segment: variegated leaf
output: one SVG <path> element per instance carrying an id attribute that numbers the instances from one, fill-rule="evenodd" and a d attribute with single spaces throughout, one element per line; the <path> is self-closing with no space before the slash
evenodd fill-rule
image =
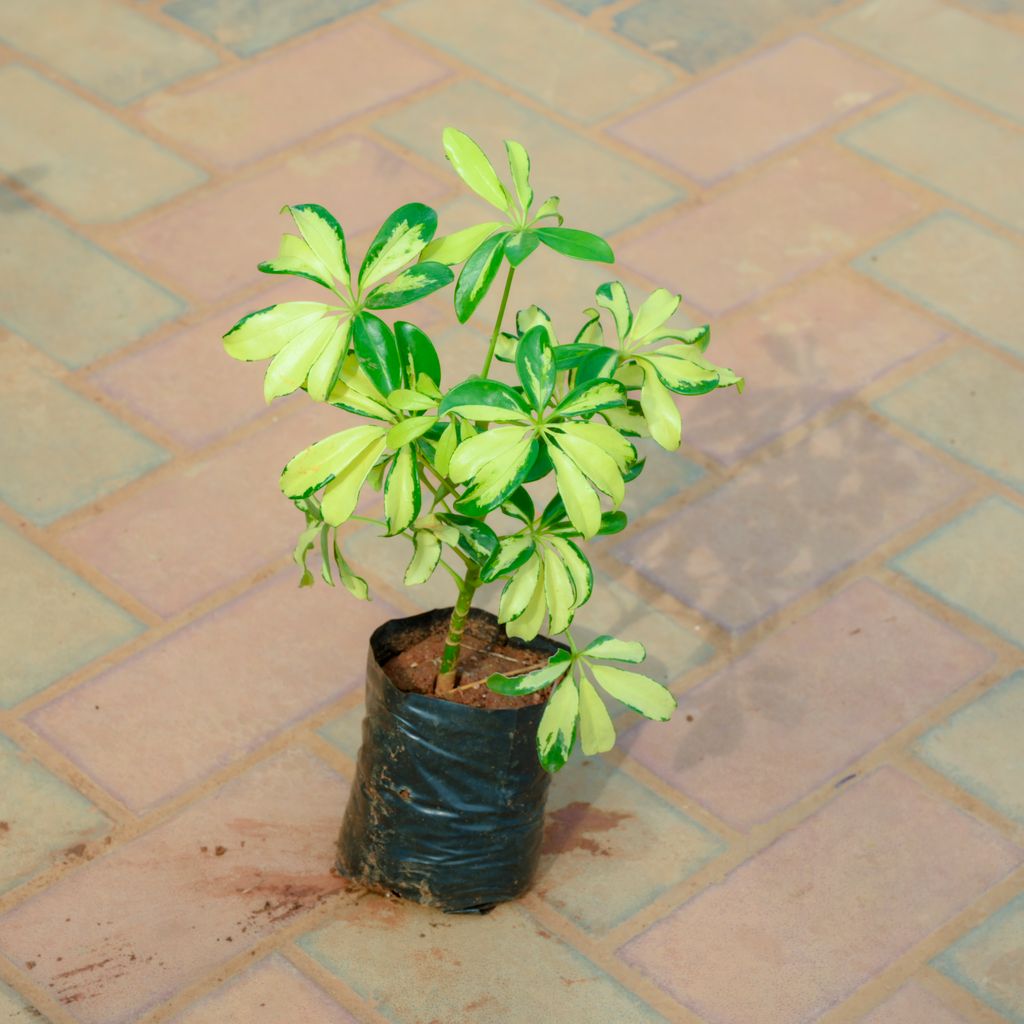
<path id="1" fill-rule="evenodd" d="M 397 209 L 386 219 L 368 249 L 359 273 L 359 283 L 361 290 L 369 289 L 392 273 L 418 257 L 420 253 L 433 237 L 437 226 L 437 213 L 430 207 L 420 203 L 409 203 Z"/>
<path id="2" fill-rule="evenodd" d="M 389 536 L 400 533 L 414 521 L 419 514 L 421 503 L 421 490 L 419 476 L 418 457 L 414 448 L 410 443 L 399 449 L 387 477 L 384 490 L 384 507 Z"/>
<path id="3" fill-rule="evenodd" d="M 579 704 L 579 694 L 575 680 L 566 677 L 557 687 L 548 701 L 538 727 L 537 741 L 538 755 L 541 764 L 548 772 L 555 772 L 562 768 L 570 757 L 575 741 Z"/>
<path id="4" fill-rule="evenodd" d="M 450 266 L 464 262 L 490 235 L 503 226 L 501 222 L 484 222 L 433 240 L 420 253 L 420 261 L 434 261 Z"/>
<path id="5" fill-rule="evenodd" d="M 477 143 L 464 133 L 452 127 L 446 127 L 443 133 L 443 143 L 445 155 L 460 178 L 475 192 L 486 201 L 503 212 L 512 214 L 512 201 L 506 189 L 498 177 L 492 165 Z"/>
<path id="6" fill-rule="evenodd" d="M 267 307 L 249 314 L 238 321 L 223 337 L 225 351 L 233 358 L 245 361 L 256 361 L 272 357 L 330 310 L 328 305 L 315 302 L 288 302 Z"/>
<path id="7" fill-rule="evenodd" d="M 525 148 L 519 143 L 513 140 L 504 140 L 514 187 L 521 209 L 526 215 L 533 201 L 533 190 L 529 181 L 531 165 L 529 156 Z"/>
<path id="8" fill-rule="evenodd" d="M 332 277 L 348 287 L 350 277 L 344 232 L 340 224 L 332 214 L 320 205 L 307 203 L 285 207 L 291 215 L 304 240 Z"/>
<path id="9" fill-rule="evenodd" d="M 508 696 L 514 696 L 532 693 L 551 685 L 559 680 L 571 666 L 571 656 L 568 651 L 560 650 L 553 655 L 545 666 L 522 675 L 512 676 L 493 674 L 487 680 L 488 687 L 495 692 Z"/>
<path id="10" fill-rule="evenodd" d="M 392 280 L 379 285 L 370 292 L 365 301 L 366 309 L 390 309 L 407 305 L 424 297 L 452 282 L 454 276 L 450 268 L 438 262 L 421 262 L 404 271 Z"/>
<path id="11" fill-rule="evenodd" d="M 604 702 L 587 678 L 581 677 L 579 681 L 579 723 L 581 747 L 584 754 L 588 756 L 606 752 L 615 746 L 615 729 Z"/>

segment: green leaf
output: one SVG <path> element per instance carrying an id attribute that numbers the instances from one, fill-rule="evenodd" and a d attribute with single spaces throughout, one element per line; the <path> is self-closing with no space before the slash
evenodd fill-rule
<path id="1" fill-rule="evenodd" d="M 489 379 L 473 378 L 458 385 L 448 392 L 439 406 L 438 415 L 443 416 L 453 411 L 465 418 L 477 421 L 506 421 L 529 420 L 531 410 L 519 393 L 506 384 Z"/>
<path id="2" fill-rule="evenodd" d="M 298 227 L 303 238 L 312 251 L 333 278 L 348 286 L 350 277 L 344 232 L 340 224 L 332 214 L 320 205 L 307 203 L 286 207 Z"/>
<path id="3" fill-rule="evenodd" d="M 460 323 L 465 323 L 471 316 L 485 296 L 496 275 L 501 263 L 503 248 L 508 233 L 501 233 L 492 236 L 484 241 L 469 257 L 462 268 L 455 288 L 454 303 L 457 317 Z"/>
<path id="4" fill-rule="evenodd" d="M 549 627 L 552 634 L 562 634 L 571 623 L 576 602 L 576 594 L 572 579 L 565 564 L 552 548 L 545 546 L 541 549 L 541 557 L 544 568 L 544 590 L 549 618 Z"/>
<path id="5" fill-rule="evenodd" d="M 619 382 L 609 379 L 590 380 L 578 386 L 568 393 L 555 409 L 556 413 L 561 417 L 571 416 L 590 415 L 601 410 L 625 404 L 627 392 Z"/>
<path id="6" fill-rule="evenodd" d="M 681 417 L 671 393 L 665 386 L 656 372 L 645 370 L 644 384 L 641 393 L 641 407 L 652 437 L 663 448 L 670 451 L 677 450 L 681 442 Z"/>
<path id="7" fill-rule="evenodd" d="M 617 332 L 620 339 L 626 339 L 632 327 L 633 318 L 627 294 L 623 285 L 618 280 L 601 284 L 596 291 L 596 299 L 598 304 L 611 312 L 616 325 Z"/>
<path id="8" fill-rule="evenodd" d="M 614 263 L 614 255 L 608 243 L 599 236 L 582 230 L 560 227 L 543 227 L 534 229 L 541 241 L 555 251 L 575 259 L 607 263 Z"/>
<path id="9" fill-rule="evenodd" d="M 619 352 L 609 347 L 601 347 L 580 361 L 573 379 L 577 387 L 588 382 L 606 378 L 612 378 L 619 364 Z"/>
<path id="10" fill-rule="evenodd" d="M 575 742 L 576 726 L 579 709 L 579 694 L 575 681 L 566 677 L 557 687 L 548 701 L 538 727 L 537 742 L 539 762 L 546 771 L 555 772 L 562 768 L 568 760 Z"/>
<path id="11" fill-rule="evenodd" d="M 540 244 L 540 239 L 534 231 L 530 230 L 511 232 L 506 236 L 505 249 L 505 254 L 510 264 L 514 267 L 518 267 Z"/>
<path id="12" fill-rule="evenodd" d="M 359 284 L 361 289 L 368 289 L 417 257 L 433 237 L 437 226 L 437 214 L 432 208 L 420 203 L 409 203 L 397 209 L 385 220 L 368 249 L 359 273 Z"/>
<path id="13" fill-rule="evenodd" d="M 275 259 L 258 264 L 258 271 L 270 274 L 284 274 L 305 277 L 327 288 L 331 288 L 331 275 L 326 267 L 313 251 L 305 240 L 297 236 L 284 234 L 281 239 L 278 254 Z"/>
<path id="14" fill-rule="evenodd" d="M 269 358 L 274 355 L 327 313 L 330 308 L 327 304 L 313 302 L 288 302 L 267 307 L 249 314 L 238 321 L 223 337 L 224 348 L 231 357 L 239 360 L 254 361 Z"/>
<path id="15" fill-rule="evenodd" d="M 493 691 L 508 696 L 516 696 L 535 692 L 558 681 L 571 666 L 572 660 L 568 651 L 558 650 L 551 658 L 545 666 L 522 675 L 508 676 L 501 674 L 492 674 L 487 681 L 487 685 Z"/>
<path id="16" fill-rule="evenodd" d="M 332 335 L 309 371 L 307 381 L 307 392 L 314 401 L 325 402 L 339 379 L 347 353 L 351 325 L 350 321 L 336 321 Z"/>
<path id="17" fill-rule="evenodd" d="M 607 665 L 589 664 L 589 668 L 596 680 L 606 692 L 643 716 L 656 721 L 668 721 L 677 705 L 676 698 L 668 689 L 648 676 Z"/>
<path id="18" fill-rule="evenodd" d="M 458 547 L 461 551 L 480 565 L 485 564 L 498 546 L 498 539 L 493 530 L 482 521 L 458 514 L 448 513 L 439 513 L 436 518 L 444 524 L 454 527 L 459 533 Z"/>
<path id="19" fill-rule="evenodd" d="M 504 212 L 511 214 L 512 204 L 510 196 L 498 177 L 492 165 L 477 143 L 464 133 L 452 127 L 446 127 L 443 132 L 443 142 L 445 155 L 461 179 L 484 200 Z"/>
<path id="20" fill-rule="evenodd" d="M 357 315 L 353 322 L 354 345 L 360 367 L 380 394 L 385 398 L 390 392 L 403 386 L 401 353 L 394 334 L 384 321 L 370 313 L 364 312 Z"/>
<path id="21" fill-rule="evenodd" d="M 542 203 L 538 210 L 533 222 L 549 217 L 556 217 L 559 225 L 563 223 L 564 219 L 559 212 L 559 203 L 560 201 L 558 196 L 551 196 Z"/>
<path id="22" fill-rule="evenodd" d="M 545 443 L 541 447 L 534 463 L 524 480 L 524 483 L 530 483 L 540 479 L 546 476 L 552 472 L 553 466 L 548 455 L 548 447 Z"/>
<path id="23" fill-rule="evenodd" d="M 421 491 L 418 468 L 418 459 L 413 445 L 405 445 L 399 449 L 387 477 L 384 490 L 384 507 L 389 537 L 399 533 L 411 524 L 419 514 L 421 503 Z"/>
<path id="24" fill-rule="evenodd" d="M 579 709 L 581 749 L 586 756 L 606 752 L 614 747 L 615 741 L 615 729 L 605 705 L 601 698 L 587 678 L 581 677 L 579 683 Z"/>
<path id="25" fill-rule="evenodd" d="M 412 586 L 424 583 L 430 579 L 440 561 L 442 550 L 441 540 L 430 530 L 416 529 L 413 534 L 414 554 L 405 572 L 404 581 L 405 586 Z"/>
<path id="26" fill-rule="evenodd" d="M 481 571 L 481 577 L 484 582 L 491 582 L 520 568 L 532 555 L 535 549 L 535 543 L 529 535 L 516 535 L 500 539 L 496 550 Z"/>
<path id="27" fill-rule="evenodd" d="M 407 305 L 424 297 L 451 283 L 454 277 L 450 268 L 438 262 L 421 262 L 405 270 L 392 280 L 379 285 L 370 292 L 364 301 L 367 309 L 390 309 Z"/>
<path id="28" fill-rule="evenodd" d="M 502 503 L 501 508 L 505 514 L 519 519 L 527 524 L 531 524 L 535 516 L 535 510 L 533 501 L 529 493 L 524 487 L 520 487 L 509 495 L 507 499 Z"/>
<path id="29" fill-rule="evenodd" d="M 408 418 L 400 422 L 390 429 L 386 436 L 387 447 L 396 449 L 409 444 L 428 432 L 437 421 L 436 417 L 424 416 Z"/>
<path id="30" fill-rule="evenodd" d="M 464 262 L 474 250 L 497 229 L 503 226 L 502 222 L 484 222 L 433 240 L 420 253 L 420 261 L 430 260 L 450 266 Z"/>
<path id="31" fill-rule="evenodd" d="M 577 366 L 586 358 L 596 353 L 610 352 L 617 355 L 617 350 L 599 345 L 573 342 L 574 343 L 556 346 L 554 350 L 556 369 L 561 371 L 571 369 Z"/>
<path id="32" fill-rule="evenodd" d="M 366 580 L 352 572 L 341 552 L 337 538 L 337 532 L 335 531 L 333 542 L 333 553 L 342 583 L 352 596 L 360 600 L 369 600 L 369 590 Z"/>
<path id="33" fill-rule="evenodd" d="M 570 458 L 554 446 L 548 446 L 547 450 L 554 467 L 559 494 L 562 498 L 569 520 L 575 528 L 586 539 L 595 535 L 600 527 L 601 519 L 600 501 L 596 493 L 591 487 L 583 473 Z"/>
<path id="34" fill-rule="evenodd" d="M 538 324 L 530 329 L 520 340 L 516 354 L 516 368 L 526 396 L 536 411 L 541 412 L 547 405 L 554 388 L 556 375 L 553 350 L 549 333 L 546 325 Z"/>
<path id="35" fill-rule="evenodd" d="M 302 386 L 315 362 L 329 344 L 336 330 L 336 322 L 332 317 L 316 321 L 283 347 L 271 361 L 267 369 L 264 381 L 264 393 L 266 401 L 290 394 Z"/>
<path id="36" fill-rule="evenodd" d="M 534 194 L 529 181 L 531 163 L 529 156 L 525 148 L 519 143 L 513 140 L 505 140 L 505 144 L 512 178 L 517 198 L 525 215 L 533 202 Z"/>
<path id="37" fill-rule="evenodd" d="M 435 347 L 429 337 L 417 325 L 399 320 L 394 325 L 394 331 L 399 347 L 402 364 L 405 370 L 405 380 L 408 387 L 415 388 L 420 374 L 424 374 L 439 387 L 441 380 L 441 369 L 439 357 Z"/>
<path id="38" fill-rule="evenodd" d="M 637 312 L 634 322 L 631 336 L 638 344 L 642 344 L 646 336 L 662 326 L 677 310 L 681 300 L 680 295 L 674 295 L 663 288 L 658 288 L 644 301 Z"/>
<path id="39" fill-rule="evenodd" d="M 290 499 L 305 498 L 331 482 L 349 467 L 367 451 L 375 451 L 374 459 L 384 449 L 386 428 L 370 425 L 364 425 L 339 432 L 313 444 L 296 455 L 287 465 L 281 476 L 281 490 Z"/>
<path id="40" fill-rule="evenodd" d="M 602 512 L 601 525 L 598 531 L 598 535 L 609 535 L 618 533 L 624 530 L 629 521 L 626 513 L 617 510 Z"/>
<path id="41" fill-rule="evenodd" d="M 589 643 L 582 653 L 588 657 L 600 660 L 608 660 L 632 663 L 642 663 L 646 657 L 646 651 L 642 643 L 634 641 L 626 641 L 607 635 L 601 635 Z"/>

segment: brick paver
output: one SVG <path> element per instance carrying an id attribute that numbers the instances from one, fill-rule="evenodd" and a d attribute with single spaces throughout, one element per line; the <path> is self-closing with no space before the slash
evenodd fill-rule
<path id="1" fill-rule="evenodd" d="M 1024 133 L 1024 8 L 1003 0 L 39 0 L 0 8 L 0 430 L 6 445 L 0 500 L 0 1013 L 3 1024 L 515 1024 L 536 1020 L 694 1024 L 1018 1024 L 1024 1021 L 1024 808 L 1022 792 L 1024 545 Z M 541 871 L 532 894 L 485 917 L 450 917 L 348 889 L 329 869 L 360 735 L 366 636 L 387 617 L 452 602 L 447 576 L 406 592 L 397 585 L 411 552 L 367 523 L 345 528 L 342 542 L 377 599 L 362 605 L 323 585 L 300 591 L 288 556 L 300 518 L 279 495 L 276 476 L 288 457 L 351 419 L 298 397 L 265 406 L 259 366 L 228 361 L 218 338 L 240 315 L 315 288 L 255 272 L 289 226 L 282 204 L 320 201 L 344 223 L 353 260 L 391 209 L 414 199 L 436 206 L 445 233 L 487 216 L 485 204 L 457 188 L 439 143 L 446 124 L 464 128 L 498 158 L 507 136 L 528 145 L 538 196 L 559 195 L 569 225 L 606 233 L 619 258 L 613 268 L 535 255 L 513 288 L 512 306 L 538 301 L 569 341 L 598 285 L 617 276 L 639 297 L 660 284 L 683 292 L 678 325 L 712 322 L 712 357 L 746 375 L 748 390 L 682 400 L 683 450 L 652 454 L 625 504 L 631 526 L 592 545 L 596 594 L 577 617 L 579 639 L 613 631 L 648 646 L 648 671 L 674 688 L 681 708 L 668 726 L 619 713 L 620 747 L 609 759 L 579 758 L 553 780 Z M 454 325 L 447 291 L 414 309 L 456 373 L 481 360 L 496 293 L 467 327 Z"/>

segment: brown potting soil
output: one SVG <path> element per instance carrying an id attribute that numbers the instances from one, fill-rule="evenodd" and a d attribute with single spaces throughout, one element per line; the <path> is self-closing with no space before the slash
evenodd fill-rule
<path id="1" fill-rule="evenodd" d="M 445 694 L 436 693 L 438 669 L 446 638 L 447 622 L 442 619 L 431 631 L 413 633 L 403 651 L 381 666 L 385 673 L 400 690 L 425 694 L 475 707 L 490 709 L 508 709 L 544 703 L 551 687 L 527 695 L 508 697 L 494 692 L 486 686 L 486 678 L 495 673 L 514 676 L 526 673 L 547 663 L 549 655 L 508 639 L 503 628 L 485 620 L 469 618 L 464 631 L 458 678 L 455 689 Z"/>

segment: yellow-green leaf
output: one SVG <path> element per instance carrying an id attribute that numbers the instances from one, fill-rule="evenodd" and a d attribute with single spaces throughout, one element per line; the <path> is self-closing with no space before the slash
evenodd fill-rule
<path id="1" fill-rule="evenodd" d="M 542 550 L 542 558 L 544 569 L 544 590 L 549 618 L 549 627 L 552 634 L 560 634 L 569 626 L 572 620 L 576 595 L 572 580 L 565 565 L 557 554 L 551 548 L 544 546 Z"/>
<path id="2" fill-rule="evenodd" d="M 479 247 L 481 243 L 502 226 L 502 222 L 484 222 L 433 240 L 422 251 L 419 258 L 420 262 L 432 261 L 451 266 L 463 262 Z"/>
<path id="3" fill-rule="evenodd" d="M 562 499 L 569 519 L 575 529 L 585 538 L 593 537 L 599 530 L 601 523 L 601 511 L 599 498 L 581 471 L 571 459 L 553 445 L 548 445 L 547 450 L 554 467 L 558 491 Z"/>
<path id="4" fill-rule="evenodd" d="M 658 288 L 643 302 L 636 314 L 629 337 L 638 343 L 642 342 L 643 338 L 652 331 L 662 326 L 676 311 L 682 298 L 678 295 L 674 295 L 663 288 Z"/>
<path id="5" fill-rule="evenodd" d="M 450 460 L 448 474 L 455 483 L 462 483 L 473 478 L 485 467 L 522 443 L 527 436 L 527 431 L 521 426 L 505 426 L 491 429 L 471 437 L 461 443 L 455 451 Z"/>
<path id="6" fill-rule="evenodd" d="M 299 229 L 302 236 L 314 254 L 333 277 L 347 286 L 350 278 L 344 233 L 338 221 L 323 207 L 317 204 L 301 204 L 286 207 Z"/>
<path id="7" fill-rule="evenodd" d="M 587 439 L 560 431 L 555 434 L 556 442 L 565 454 L 569 456 L 576 465 L 595 486 L 611 498 L 616 509 L 624 498 L 624 483 L 621 472 L 612 457 L 600 447 Z"/>
<path id="8" fill-rule="evenodd" d="M 634 641 L 626 641 L 606 635 L 596 637 L 582 652 L 588 657 L 600 660 L 608 660 L 632 663 L 642 663 L 646 657 L 646 651 L 642 643 Z"/>
<path id="9" fill-rule="evenodd" d="M 659 721 L 668 721 L 677 705 L 676 699 L 668 689 L 653 679 L 640 673 L 625 670 L 607 665 L 589 664 L 590 670 L 597 681 L 610 695 L 647 718 Z"/>
<path id="10" fill-rule="evenodd" d="M 442 549 L 440 538 L 432 531 L 421 529 L 416 529 L 413 535 L 414 553 L 405 573 L 404 582 L 407 587 L 421 584 L 429 580 L 440 561 Z"/>
<path id="11" fill-rule="evenodd" d="M 543 586 L 541 576 L 542 562 L 535 553 L 511 578 L 505 586 L 500 599 L 498 621 L 505 624 L 523 614 L 537 589 Z"/>
<path id="12" fill-rule="evenodd" d="M 623 285 L 618 281 L 612 281 L 600 285 L 596 291 L 596 299 L 598 304 L 612 313 L 619 338 L 623 341 L 628 337 L 633 324 L 633 318 L 627 294 Z"/>
<path id="13" fill-rule="evenodd" d="M 362 290 L 369 289 L 393 272 L 416 258 L 433 237 L 437 223 L 437 213 L 430 207 L 420 203 L 409 203 L 397 209 L 386 219 L 368 249 L 359 273 L 359 283 Z"/>
<path id="14" fill-rule="evenodd" d="M 393 426 L 386 436 L 388 447 L 399 448 L 412 442 L 430 430 L 437 421 L 436 417 L 426 416 L 420 416 L 406 419 Z"/>
<path id="15" fill-rule="evenodd" d="M 445 127 L 443 134 L 443 143 L 445 155 L 460 178 L 475 192 L 493 206 L 507 213 L 512 213 L 512 204 L 510 196 L 498 177 L 492 165 L 477 143 L 464 133 L 452 127 Z"/>
<path id="16" fill-rule="evenodd" d="M 313 444 L 296 455 L 287 465 L 281 476 L 281 489 L 288 498 L 295 499 L 307 497 L 331 481 L 365 450 L 378 444 L 383 450 L 386 428 L 370 425 L 364 425 L 339 432 Z"/>
<path id="17" fill-rule="evenodd" d="M 399 533 L 411 524 L 419 514 L 421 498 L 417 455 L 412 445 L 405 445 L 399 449 L 387 478 L 384 490 L 384 507 L 389 536 Z"/>
<path id="18" fill-rule="evenodd" d="M 585 677 L 581 677 L 579 683 L 579 709 L 581 749 L 587 756 L 606 752 L 614 747 L 615 741 L 615 730 L 607 709 L 599 694 Z"/>
<path id="19" fill-rule="evenodd" d="M 576 545 L 568 539 L 556 536 L 548 536 L 544 541 L 555 549 L 565 564 L 573 584 L 575 595 L 573 605 L 574 609 L 582 606 L 591 596 L 593 585 L 593 574 L 590 564 Z"/>
<path id="20" fill-rule="evenodd" d="M 223 336 L 224 348 L 229 355 L 237 360 L 252 361 L 270 358 L 328 312 L 330 306 L 315 302 L 288 302 L 272 306 L 252 313 L 241 319 Z"/>
<path id="21" fill-rule="evenodd" d="M 324 402 L 338 379 L 347 350 L 350 327 L 350 321 L 336 321 L 336 326 L 327 344 L 309 371 L 306 390 L 312 399 L 319 402 Z"/>
<path id="22" fill-rule="evenodd" d="M 529 183 L 530 169 L 530 159 L 526 150 L 520 143 L 513 140 L 505 140 L 506 149 L 513 182 L 517 197 L 524 214 L 527 213 L 533 201 L 533 190 Z"/>
<path id="23" fill-rule="evenodd" d="M 640 400 L 642 409 L 652 437 L 662 448 L 672 451 L 677 450 L 681 442 L 681 417 L 672 394 L 664 385 L 653 368 L 645 368 L 645 377 Z"/>
<path id="24" fill-rule="evenodd" d="M 560 422 L 558 428 L 562 434 L 568 434 L 598 446 L 612 458 L 622 474 L 636 461 L 636 450 L 631 443 L 612 427 L 600 422 L 591 421 L 589 422 Z"/>
<path id="25" fill-rule="evenodd" d="M 382 435 L 379 439 L 371 443 L 340 472 L 325 488 L 321 509 L 325 521 L 336 526 L 348 520 L 354 511 L 363 485 L 379 456 L 385 448 L 385 441 Z M 370 427 L 369 429 L 384 433 L 380 428 Z"/>
<path id="26" fill-rule="evenodd" d="M 336 329 L 336 321 L 332 319 L 321 319 L 309 326 L 305 331 L 282 348 L 272 360 L 267 369 L 264 382 L 264 396 L 268 403 L 275 398 L 290 394 L 302 386 L 315 362 L 328 345 Z"/>
<path id="27" fill-rule="evenodd" d="M 297 236 L 284 234 L 281 240 L 277 258 L 259 264 L 258 268 L 261 272 L 275 274 L 288 274 L 306 277 L 326 287 L 331 287 L 331 274 L 325 265 L 316 255 L 305 240 Z"/>
<path id="28" fill-rule="evenodd" d="M 534 639 L 540 632 L 547 609 L 544 582 L 544 570 L 542 564 L 537 585 L 526 607 L 521 615 L 506 624 L 506 633 L 510 636 L 527 641 Z"/>

